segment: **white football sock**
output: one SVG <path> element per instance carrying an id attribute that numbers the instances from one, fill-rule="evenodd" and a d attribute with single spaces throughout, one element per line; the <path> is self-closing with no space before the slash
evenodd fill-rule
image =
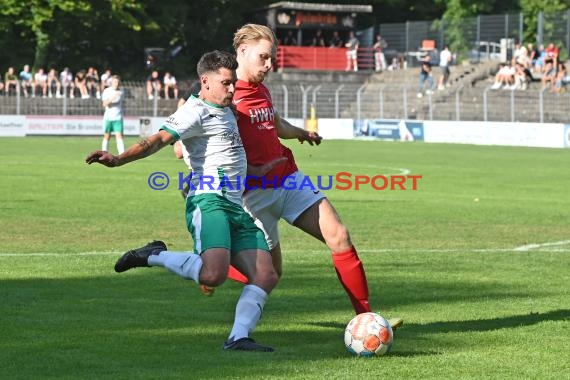
<path id="1" fill-rule="evenodd" d="M 121 154 L 123 153 L 125 149 L 124 144 L 124 140 L 122 139 L 116 139 L 117 149 L 118 149 L 118 153 Z"/>
<path id="2" fill-rule="evenodd" d="M 108 151 L 109 140 L 103 139 L 102 144 L 102 151 Z"/>
<path id="3" fill-rule="evenodd" d="M 243 289 L 242 293 L 237 303 L 234 323 L 229 338 L 230 341 L 234 341 L 245 337 L 249 337 L 250 333 L 254 330 L 261 317 L 262 313 L 268 294 L 261 288 L 255 285 L 246 285 Z"/>
<path id="4" fill-rule="evenodd" d="M 197 254 L 185 252 L 163 251 L 158 255 L 150 255 L 148 259 L 148 264 L 151 266 L 161 266 L 186 279 L 191 279 L 199 283 L 199 274 L 203 264 L 201 257 Z"/>

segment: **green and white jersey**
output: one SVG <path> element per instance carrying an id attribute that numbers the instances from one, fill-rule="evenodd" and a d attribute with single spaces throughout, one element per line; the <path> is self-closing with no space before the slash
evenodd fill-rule
<path id="1" fill-rule="evenodd" d="M 106 108 L 105 106 L 104 120 L 107 121 L 121 120 L 123 117 L 122 107 L 123 99 L 123 92 L 119 89 L 116 90 L 111 87 L 107 87 L 103 92 L 101 96 L 101 101 L 113 101 Z"/>
<path id="2" fill-rule="evenodd" d="M 190 163 L 193 170 L 191 179 L 189 196 L 208 193 L 215 193 L 241 206 L 244 187 L 243 182 L 247 173 L 247 164 L 245 152 L 239 133 L 236 119 L 231 109 L 206 102 L 192 95 L 186 103 L 167 119 L 161 128 L 182 141 L 190 156 Z"/>

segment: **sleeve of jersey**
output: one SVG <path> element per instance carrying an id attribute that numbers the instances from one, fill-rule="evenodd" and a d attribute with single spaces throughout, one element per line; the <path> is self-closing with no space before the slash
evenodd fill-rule
<path id="1" fill-rule="evenodd" d="M 201 133 L 201 116 L 191 108 L 182 107 L 168 118 L 162 125 L 160 129 L 169 133 L 173 136 L 175 140 L 183 140 L 197 135 Z"/>

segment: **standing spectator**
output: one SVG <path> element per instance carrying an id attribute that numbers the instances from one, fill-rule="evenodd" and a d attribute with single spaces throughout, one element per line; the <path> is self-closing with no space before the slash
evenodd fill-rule
<path id="1" fill-rule="evenodd" d="M 419 87 L 417 95 L 418 99 L 419 98 L 423 97 L 424 85 L 427 80 L 428 86 L 425 93 L 429 95 L 433 93 L 433 88 L 434 84 L 433 79 L 431 63 L 431 58 L 429 54 L 422 59 L 421 64 L 419 79 Z"/>
<path id="2" fill-rule="evenodd" d="M 353 31 L 350 31 L 348 40 L 345 45 L 348 49 L 346 53 L 347 61 L 347 65 L 345 71 L 353 70 L 354 72 L 358 71 L 357 57 L 357 53 L 359 45 L 359 41 L 356 37 Z"/>
<path id="3" fill-rule="evenodd" d="M 440 53 L 439 66 L 441 70 L 441 74 L 439 78 L 438 90 L 442 90 L 448 86 L 449 77 L 450 75 L 450 71 L 449 66 L 451 62 L 453 57 L 447 45 L 446 45 Z"/>
<path id="4" fill-rule="evenodd" d="M 74 82 L 75 86 L 79 91 L 82 99 L 87 99 L 90 97 L 88 91 L 87 92 L 86 78 L 86 74 L 85 70 L 79 70 L 76 75 Z"/>
<path id="5" fill-rule="evenodd" d="M 37 88 L 41 88 L 42 97 L 45 98 L 47 97 L 47 75 L 44 70 L 43 68 L 39 68 L 37 72 L 35 73 L 34 78 L 33 92 L 32 96 L 34 96 L 34 92 L 35 94 Z"/>
<path id="6" fill-rule="evenodd" d="M 343 44 L 342 41 L 339 36 L 339 32 L 338 31 L 334 31 L 332 36 L 329 42 L 329 47 L 333 48 L 338 47 L 342 47 Z"/>
<path id="7" fill-rule="evenodd" d="M 19 73 L 19 77 L 21 82 L 21 87 L 24 94 L 24 97 L 28 97 L 30 91 L 32 92 L 32 96 L 34 96 L 33 89 L 33 77 L 28 64 L 24 65 L 23 70 Z"/>
<path id="8" fill-rule="evenodd" d="M 287 34 L 286 35 L 283 39 L 282 45 L 285 46 L 295 46 L 299 44 L 297 44 L 297 40 L 294 36 L 293 30 L 288 30 Z"/>
<path id="9" fill-rule="evenodd" d="M 316 47 L 324 47 L 326 46 L 324 37 L 321 29 L 318 29 L 315 34 L 311 42 L 311 46 Z"/>
<path id="10" fill-rule="evenodd" d="M 374 54 L 375 67 L 375 71 L 380 72 L 386 70 L 387 66 L 384 53 L 384 50 L 388 45 L 385 39 L 384 40 L 380 34 L 376 35 L 376 40 L 373 46 Z"/>
<path id="11" fill-rule="evenodd" d="M 70 98 L 74 98 L 74 91 L 75 87 L 73 75 L 68 67 L 65 67 L 63 71 L 60 74 L 60 81 L 62 88 L 62 96 L 66 96 L 68 92 Z"/>
<path id="12" fill-rule="evenodd" d="M 55 68 L 51 68 L 48 73 L 47 78 L 47 82 L 48 94 L 49 98 L 53 98 L 53 91 L 55 86 L 55 94 L 56 98 L 60 98 L 62 97 L 61 92 L 61 84 L 58 78 L 58 76 L 57 72 Z"/>
<path id="13" fill-rule="evenodd" d="M 120 77 L 115 75 L 111 77 L 111 86 L 104 90 L 101 97 L 102 105 L 105 109 L 103 120 L 104 120 L 104 133 L 102 145 L 102 150 L 107 152 L 111 133 L 115 133 L 117 148 L 119 154 L 124 153 L 124 145 L 123 132 L 124 128 L 123 123 L 123 111 L 122 107 L 123 97 L 123 91 L 119 88 L 120 82 Z"/>
<path id="14" fill-rule="evenodd" d="M 10 95 L 10 91 L 12 87 L 13 88 L 15 93 L 19 93 L 19 83 L 18 78 L 13 67 L 9 67 L 4 77 L 5 93 L 6 95 Z"/>
<path id="15" fill-rule="evenodd" d="M 87 71 L 85 76 L 86 80 L 86 84 L 87 92 L 89 96 L 93 96 L 93 92 L 95 92 L 96 99 L 100 99 L 99 80 L 100 82 L 99 77 L 97 69 L 93 67 L 89 67 Z"/>
<path id="16" fill-rule="evenodd" d="M 170 97 L 170 90 L 172 90 L 173 94 L 173 99 L 177 99 L 178 97 L 178 88 L 176 78 L 169 72 L 165 72 L 163 80 L 164 88 L 164 95 L 165 99 L 169 99 Z"/>
<path id="17" fill-rule="evenodd" d="M 156 94 L 157 99 L 158 98 L 160 97 L 160 92 L 162 89 L 162 84 L 160 78 L 159 72 L 157 70 L 153 70 L 149 76 L 147 77 L 146 84 L 147 95 L 149 100 L 155 99 L 154 98 Z"/>

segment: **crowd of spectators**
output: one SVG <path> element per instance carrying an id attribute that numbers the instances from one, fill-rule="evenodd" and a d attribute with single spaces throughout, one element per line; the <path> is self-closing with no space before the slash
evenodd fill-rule
<path id="1" fill-rule="evenodd" d="M 26 63 L 19 72 L 12 66 L 7 68 L 6 72 L 0 79 L 0 95 L 11 96 L 21 95 L 26 98 L 30 97 L 53 98 L 61 98 L 65 97 L 87 99 L 95 98 L 100 100 L 103 90 L 111 85 L 112 70 L 107 69 L 100 75 L 95 67 L 79 70 L 74 74 L 67 66 L 59 73 L 55 68 L 51 68 L 47 71 L 43 68 L 38 68 L 34 73 Z M 148 99 L 152 99 L 156 96 L 160 98 L 171 99 L 177 99 L 179 94 L 176 78 L 168 71 L 161 77 L 158 71 L 154 70 L 146 80 L 146 86 Z"/>
<path id="2" fill-rule="evenodd" d="M 564 64 L 559 59 L 559 49 L 551 42 L 546 48 L 542 45 L 536 47 L 531 43 L 525 45 L 520 43 L 516 43 L 512 59 L 508 62 L 501 63 L 500 67 L 495 76 L 495 81 L 490 89 L 526 90 L 533 80 L 540 80 L 542 89 L 548 88 L 551 92 L 559 93 L 563 92 L 570 80 Z"/>
<path id="3" fill-rule="evenodd" d="M 102 93 L 105 88 L 110 86 L 110 81 L 112 74 L 110 69 L 107 69 L 100 77 L 96 68 L 90 67 L 85 70 L 80 70 L 74 75 L 67 66 L 59 73 L 55 68 L 51 68 L 47 71 L 43 68 L 39 68 L 33 73 L 29 65 L 25 64 L 19 72 L 12 66 L 8 68 L 4 75 L 0 80 L 0 94 L 8 96 L 23 95 L 24 97 L 61 98 L 65 96 L 71 98 L 77 97 L 83 99 L 95 98 L 100 99 Z"/>

